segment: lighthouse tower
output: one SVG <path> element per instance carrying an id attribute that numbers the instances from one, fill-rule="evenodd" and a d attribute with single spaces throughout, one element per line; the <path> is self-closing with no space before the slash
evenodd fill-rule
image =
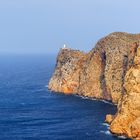
<path id="1" fill-rule="evenodd" d="M 63 49 L 64 49 L 68 48 L 66 46 L 66 44 L 64 44 Z"/>
<path id="2" fill-rule="evenodd" d="M 62 49 L 68 49 L 67 45 L 65 44 L 64 44 Z"/>
<path id="3" fill-rule="evenodd" d="M 65 43 L 62 48 L 63 49 L 70 50 L 70 47 L 69 49 Z"/>

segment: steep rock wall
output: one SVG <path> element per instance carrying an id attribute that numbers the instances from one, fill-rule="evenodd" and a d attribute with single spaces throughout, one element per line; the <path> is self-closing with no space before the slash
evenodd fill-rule
<path id="1" fill-rule="evenodd" d="M 125 91 L 124 95 L 120 101 L 120 102 L 118 105 L 118 111 L 115 116 L 112 116 L 112 120 L 109 122 L 111 123 L 110 128 L 111 132 L 120 135 L 124 135 L 133 139 L 135 139 L 140 140 L 140 48 L 139 46 L 137 50 L 137 54 L 135 57 L 133 66 L 128 70 L 125 77 L 124 86 Z"/>
<path id="2" fill-rule="evenodd" d="M 49 83 L 49 89 L 54 91 L 61 92 L 68 94 L 78 94 L 84 96 L 93 97 L 95 98 L 109 100 L 116 104 L 120 98 L 124 91 L 123 85 L 124 81 L 124 77 L 127 70 L 133 64 L 133 60 L 138 46 L 139 45 L 140 35 L 129 34 L 125 33 L 117 32 L 109 35 L 101 39 L 96 45 L 90 52 L 86 54 L 82 52 L 69 49 L 61 49 L 57 58 L 57 62 L 55 71 Z"/>
<path id="3" fill-rule="evenodd" d="M 110 125 L 110 131 L 115 134 L 120 135 L 124 135 L 128 137 L 133 139 L 140 140 L 140 46 L 140 34 L 134 35 L 136 34 L 132 34 L 117 32 L 108 35 L 97 42 L 96 46 L 88 53 L 84 53 L 76 50 L 68 49 L 61 49 L 58 55 L 57 60 L 55 71 L 49 83 L 49 89 L 57 92 L 61 92 L 67 94 L 76 94 L 84 96 L 91 97 L 99 99 L 103 99 L 111 101 L 118 106 L 118 110 L 116 115 L 107 115 L 106 120 Z"/>

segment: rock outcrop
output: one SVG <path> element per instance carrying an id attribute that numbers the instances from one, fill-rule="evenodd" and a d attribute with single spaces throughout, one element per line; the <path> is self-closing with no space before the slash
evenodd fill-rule
<path id="1" fill-rule="evenodd" d="M 61 49 L 57 58 L 57 62 L 56 66 L 55 71 L 49 83 L 49 89 L 58 92 L 62 92 L 68 94 L 77 94 L 81 96 L 94 97 L 92 98 L 103 99 L 111 101 L 115 104 L 118 104 L 118 111 L 115 116 L 107 115 L 106 119 L 110 124 L 110 132 L 120 135 L 125 135 L 132 138 L 139 138 L 139 126 L 140 114 L 139 110 L 140 106 L 139 107 L 140 98 L 138 94 L 140 90 L 138 81 L 139 79 L 139 60 L 140 62 L 139 54 L 139 50 L 140 34 L 132 34 L 117 32 L 109 35 L 103 38 L 97 42 L 96 46 L 88 53 L 84 53 L 79 51 L 65 48 L 66 49 Z M 136 78 L 132 78 L 133 72 Z"/>
<path id="2" fill-rule="evenodd" d="M 50 81 L 49 85 L 49 89 L 53 90 L 54 91 L 72 94 L 78 94 L 83 96 L 94 97 L 96 98 L 109 100 L 116 104 L 124 91 L 123 85 L 124 81 L 124 77 L 127 70 L 133 64 L 133 60 L 138 46 L 138 43 L 140 39 L 140 35 L 136 35 L 124 33 L 118 33 L 113 33 L 102 39 L 98 42 L 94 48 L 90 52 L 86 54 L 82 52 L 69 49 L 65 48 L 66 49 L 61 49 L 57 58 L 57 62 L 55 71 L 53 76 Z"/>
<path id="3" fill-rule="evenodd" d="M 50 89 L 57 92 L 62 92 L 68 94 L 74 93 L 78 93 L 78 88 L 80 83 L 79 82 L 80 73 L 82 70 L 83 64 L 86 58 L 86 56 L 83 52 L 72 50 L 68 48 L 65 48 L 61 49 L 58 55 L 57 60 L 56 68 L 52 78 L 51 79 L 49 83 L 49 89 Z"/>
<path id="4" fill-rule="evenodd" d="M 120 98 L 120 102 L 118 105 L 118 111 L 117 113 L 112 120 L 110 128 L 111 132 L 120 135 L 124 135 L 131 138 L 135 139 L 140 140 L 140 47 L 138 47 L 137 52 L 137 54 L 134 59 L 134 63 L 132 67 L 128 70 L 125 76 L 124 86 L 125 92 L 121 100 Z"/>

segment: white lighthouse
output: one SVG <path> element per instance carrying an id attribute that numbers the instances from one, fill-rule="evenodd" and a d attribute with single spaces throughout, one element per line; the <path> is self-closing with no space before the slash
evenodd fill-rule
<path id="1" fill-rule="evenodd" d="M 70 49 L 70 47 L 69 49 L 65 43 L 62 48 L 63 49 L 71 50 Z"/>
<path id="2" fill-rule="evenodd" d="M 64 49 L 68 48 L 66 46 L 66 44 L 64 44 L 63 49 Z"/>

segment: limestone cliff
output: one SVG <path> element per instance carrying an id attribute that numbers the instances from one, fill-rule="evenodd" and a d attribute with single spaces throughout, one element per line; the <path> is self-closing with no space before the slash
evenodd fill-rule
<path id="1" fill-rule="evenodd" d="M 78 93 L 78 88 L 80 83 L 79 79 L 80 77 L 80 73 L 82 69 L 84 61 L 85 61 L 86 57 L 86 55 L 82 52 L 69 49 L 65 48 L 63 49 L 61 49 L 58 55 L 57 60 L 56 68 L 52 78 L 51 79 L 49 83 L 49 89 L 54 90 L 52 91 L 62 92 L 67 94 L 74 93 Z"/>
<path id="2" fill-rule="evenodd" d="M 125 92 L 121 100 L 120 98 L 120 102 L 118 105 L 118 111 L 116 115 L 114 116 L 112 116 L 112 120 L 110 120 L 111 123 L 110 128 L 111 132 L 120 135 L 124 135 L 131 138 L 135 139 L 140 140 L 140 47 L 138 47 L 137 52 L 137 54 L 134 59 L 134 63 L 132 67 L 128 70 L 125 76 L 124 86 L 125 90 Z"/>
<path id="3" fill-rule="evenodd" d="M 69 49 L 61 49 L 58 55 L 57 60 L 56 68 L 54 73 L 50 81 L 49 85 L 49 89 L 59 92 L 77 94 L 90 97 L 94 97 L 96 98 L 110 100 L 116 104 L 124 91 L 123 85 L 124 81 L 124 77 L 127 69 L 133 64 L 133 59 L 135 55 L 139 40 L 140 40 L 140 35 L 136 35 L 124 33 L 116 32 L 118 33 L 113 33 L 104 38 L 99 41 L 96 45 L 90 52 L 86 54 L 82 52 Z"/>
<path id="4" fill-rule="evenodd" d="M 133 110 L 130 109 L 139 110 L 134 108 L 134 106 L 131 108 L 131 104 L 129 109 L 125 111 L 129 113 L 125 113 L 124 109 L 128 107 L 130 103 L 126 104 L 127 101 L 130 95 L 133 99 L 133 104 L 135 104 L 135 96 L 130 92 L 128 87 L 133 87 L 137 89 L 138 85 L 135 86 L 129 81 L 133 81 L 128 74 L 131 69 L 134 69 L 134 65 L 136 68 L 136 61 L 139 62 L 139 59 L 137 53 L 137 49 L 139 45 L 140 39 L 140 34 L 132 34 L 117 32 L 108 35 L 97 42 L 96 46 L 88 53 L 84 53 L 76 50 L 68 49 L 61 49 L 58 55 L 57 60 L 55 71 L 49 83 L 49 89 L 58 92 L 62 92 L 68 94 L 79 94 L 79 95 L 112 101 L 114 104 L 118 104 L 118 113 L 114 116 L 108 115 L 107 118 L 109 118 L 111 126 L 110 130 L 114 133 L 122 135 L 125 135 L 129 137 L 135 137 L 131 135 L 133 134 L 128 134 L 128 125 L 125 124 L 126 129 L 121 127 L 123 122 L 127 124 L 131 120 L 124 119 L 125 121 L 122 118 L 128 118 L 127 115 Z M 132 116 L 131 121 L 133 123 L 132 128 L 134 129 L 131 131 L 135 131 L 139 130 L 139 125 L 133 125 L 135 124 L 139 124 L 139 118 L 134 120 Z M 122 119 L 122 123 L 119 121 Z M 134 95 L 137 93 L 135 91 Z M 140 106 L 135 106 L 137 108 Z M 115 128 L 118 127 L 118 129 Z M 138 100 L 136 103 L 137 104 Z M 139 136 L 134 136 L 137 137 Z"/>

